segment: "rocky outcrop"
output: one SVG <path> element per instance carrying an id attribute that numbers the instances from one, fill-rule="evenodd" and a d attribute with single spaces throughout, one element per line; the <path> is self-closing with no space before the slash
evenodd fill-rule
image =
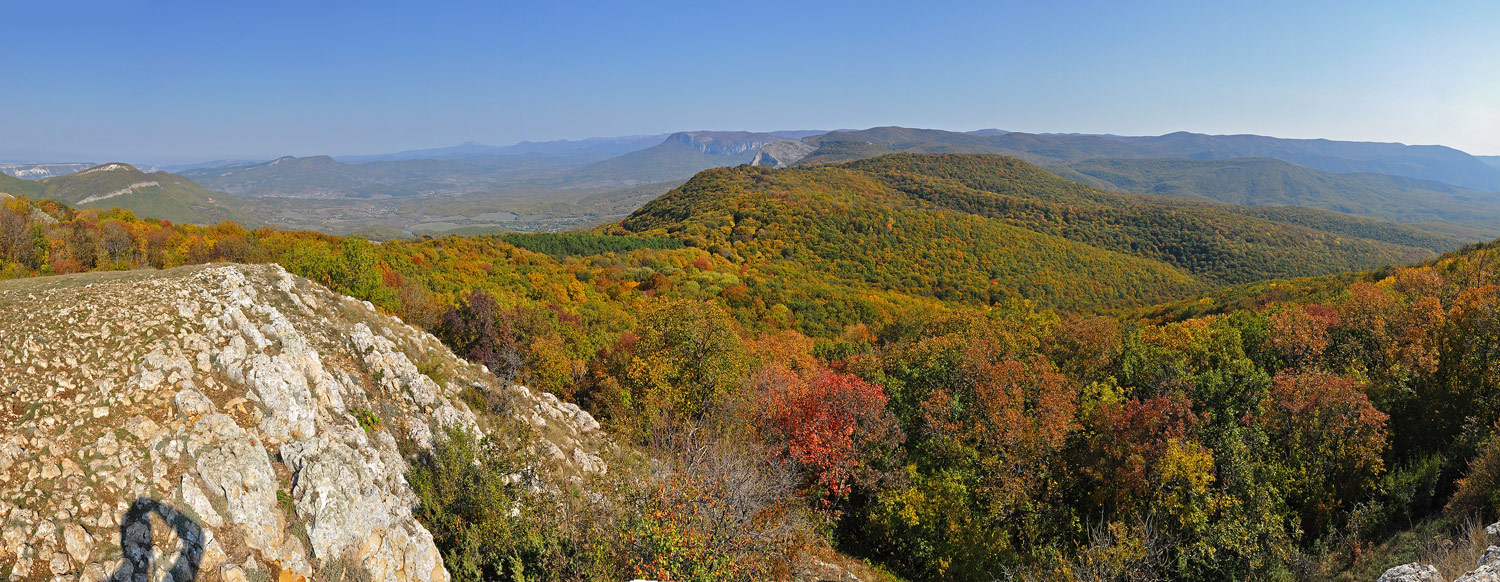
<path id="1" fill-rule="evenodd" d="M 1500 546 L 1489 546 L 1483 554 L 1476 560 L 1474 568 L 1456 578 L 1453 582 L 1500 582 Z M 1376 582 L 1444 582 L 1444 578 L 1434 566 L 1417 563 L 1411 563 L 1389 568 Z M 1484 531 L 1492 542 L 1500 534 L 1500 522 L 1485 527 Z"/>
<path id="2" fill-rule="evenodd" d="M 289 274 L 277 266 L 211 265 L 170 270 L 103 273 L 0 282 L 0 381 L 0 570 L 15 579 L 55 578 L 74 580 L 186 578 L 189 574 L 201 580 L 318 579 L 325 567 L 360 568 L 376 581 L 445 581 L 449 578 L 431 535 L 413 516 L 414 495 L 405 480 L 410 453 L 433 447 L 435 430 L 453 426 L 476 435 L 498 420 L 481 418 L 460 397 L 466 391 L 504 395 L 518 425 L 531 426 L 534 439 L 524 442 L 554 470 L 535 473 L 574 477 L 608 470 L 597 453 L 604 440 L 597 422 L 575 406 L 519 387 L 500 386 L 480 367 L 457 359 L 434 338 L 360 303 Z"/>
<path id="3" fill-rule="evenodd" d="M 697 131 L 695 132 L 680 132 L 669 135 L 666 142 L 676 142 L 710 155 L 722 155 L 743 154 L 755 151 L 779 139 L 775 135 L 744 132 L 727 132 Z"/>
<path id="4" fill-rule="evenodd" d="M 1500 547 L 1490 546 L 1482 556 L 1477 560 L 1475 569 L 1457 578 L 1454 582 L 1500 582 Z"/>
<path id="5" fill-rule="evenodd" d="M 106 200 L 112 198 L 125 195 L 132 194 L 138 189 L 152 187 L 160 187 L 160 183 L 156 181 L 144 181 L 131 184 L 125 188 L 106 193 L 90 196 L 78 201 L 79 205 Z"/>
<path id="6" fill-rule="evenodd" d="M 780 168 L 784 168 L 794 164 L 817 149 L 813 146 L 799 141 L 789 140 L 781 140 L 763 146 L 750 165 Z"/>
<path id="7" fill-rule="evenodd" d="M 1377 582 L 1445 582 L 1443 577 L 1434 566 L 1415 563 L 1410 563 L 1390 568 L 1378 578 Z"/>

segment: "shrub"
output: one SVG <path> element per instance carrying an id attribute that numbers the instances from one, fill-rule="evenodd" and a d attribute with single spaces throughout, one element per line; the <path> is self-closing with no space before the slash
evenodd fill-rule
<path id="1" fill-rule="evenodd" d="M 1463 478 L 1457 482 L 1458 488 L 1446 508 L 1447 513 L 1457 519 L 1472 518 L 1477 517 L 1483 519 L 1492 518 L 1497 510 L 1500 510 L 1500 438 L 1492 437 L 1470 461 Z"/>
<path id="2" fill-rule="evenodd" d="M 526 580 L 530 573 L 545 573 L 559 568 L 560 553 L 553 538 L 544 532 L 539 522 L 528 518 L 532 509 L 526 486 L 517 476 L 524 466 L 522 459 L 504 454 L 491 438 L 478 438 L 455 425 L 440 431 L 433 450 L 418 457 L 411 465 L 407 478 L 418 499 L 416 515 L 432 534 L 444 557 L 445 565 L 455 581 L 506 580 Z"/>
<path id="3" fill-rule="evenodd" d="M 654 462 L 644 474 L 633 479 L 623 491 L 623 529 L 618 549 L 631 577 L 682 582 L 775 579 L 785 578 L 795 553 L 808 534 L 792 500 L 795 477 L 785 465 L 736 446 L 701 425 L 658 425 L 647 448 Z"/>

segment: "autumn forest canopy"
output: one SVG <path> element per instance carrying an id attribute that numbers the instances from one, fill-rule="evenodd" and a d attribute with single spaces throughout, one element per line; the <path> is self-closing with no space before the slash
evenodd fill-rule
<path id="1" fill-rule="evenodd" d="M 611 495 L 620 512 L 606 519 L 504 480 L 520 461 L 460 438 L 410 469 L 421 520 L 432 531 L 456 580 L 712 580 L 781 578 L 806 554 L 852 564 L 879 580 L 1368 580 L 1424 551 L 1423 541 L 1500 515 L 1500 247 L 1400 224 L 1298 206 L 1254 207 L 1203 199 L 1114 192 L 1071 180 L 1020 159 L 995 154 L 896 154 L 779 169 L 746 165 L 705 170 L 616 223 L 564 233 L 429 237 L 379 242 L 305 231 L 173 223 L 118 209 L 79 209 L 47 197 L 45 188 L 0 199 L 0 279 L 223 262 L 273 263 L 419 326 L 498 376 L 576 403 L 600 418 L 626 454 L 651 456 L 654 480 L 581 482 L 575 495 Z M 1118 181 L 1161 168 L 1115 164 L 1080 168 Z M 473 394 L 472 407 L 489 408 L 485 394 Z"/>

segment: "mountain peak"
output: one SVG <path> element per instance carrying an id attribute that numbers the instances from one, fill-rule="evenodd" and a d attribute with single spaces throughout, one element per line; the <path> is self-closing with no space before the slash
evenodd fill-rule
<path id="1" fill-rule="evenodd" d="M 75 176 L 80 176 L 93 173 L 102 172 L 131 172 L 140 173 L 140 170 L 130 164 L 121 162 L 111 162 L 92 167 L 73 174 Z"/>

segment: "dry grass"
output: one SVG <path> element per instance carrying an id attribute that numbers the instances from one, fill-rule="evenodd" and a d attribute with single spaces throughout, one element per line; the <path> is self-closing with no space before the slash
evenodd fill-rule
<path id="1" fill-rule="evenodd" d="M 1497 541 L 1491 538 L 1484 531 L 1485 525 L 1480 521 L 1472 518 L 1458 524 L 1447 538 L 1435 538 L 1428 541 L 1419 553 L 1421 563 L 1434 565 L 1446 579 L 1452 580 L 1475 568 L 1477 559 L 1482 556 L 1488 547 Z"/>
<path id="2" fill-rule="evenodd" d="M 1361 545 L 1351 563 L 1346 562 L 1347 557 L 1322 555 L 1323 563 L 1307 563 L 1298 579 L 1321 582 L 1368 582 L 1376 579 L 1389 568 L 1406 563 L 1430 564 L 1435 566 L 1446 579 L 1452 580 L 1474 568 L 1476 561 L 1490 545 L 1500 545 L 1500 539 L 1487 539 L 1482 521 L 1474 519 L 1456 523 L 1447 517 L 1436 517 L 1420 522 L 1374 545 Z"/>

